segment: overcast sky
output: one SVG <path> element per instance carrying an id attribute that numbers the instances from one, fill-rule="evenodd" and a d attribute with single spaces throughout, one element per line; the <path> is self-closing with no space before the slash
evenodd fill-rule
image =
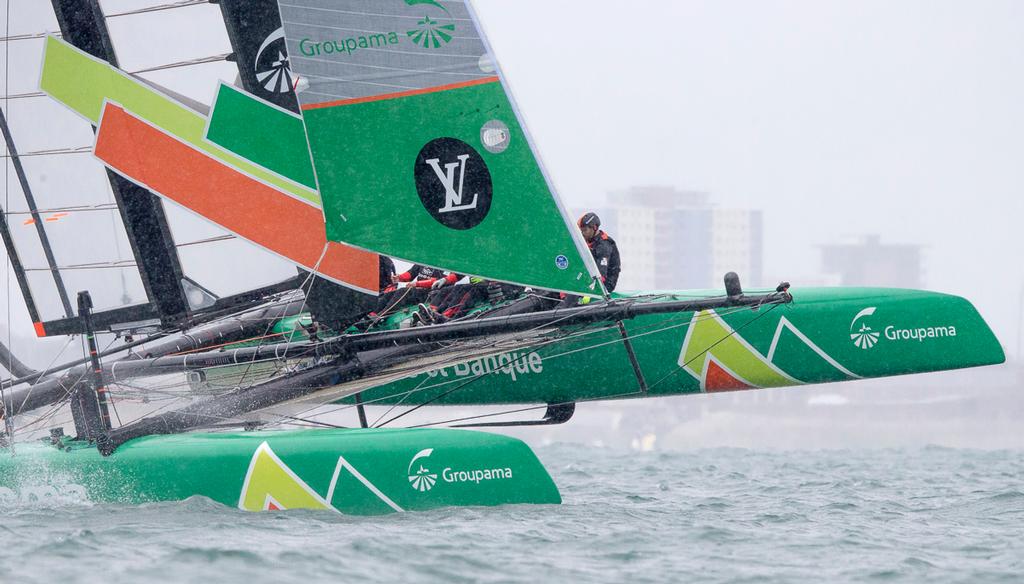
<path id="1" fill-rule="evenodd" d="M 659 184 L 709 191 L 722 206 L 761 208 L 765 215 L 765 275 L 794 281 L 815 276 L 820 264 L 816 245 L 859 234 L 878 233 L 885 242 L 925 244 L 925 284 L 930 289 L 961 294 L 975 301 L 1006 345 L 1015 346 L 1024 273 L 1024 107 L 1024 1 L 721 1 L 655 0 L 575 2 L 476 0 L 477 9 L 561 194 L 574 207 L 599 199 L 606 191 L 637 184 Z"/>
<path id="2" fill-rule="evenodd" d="M 477 0 L 473 1 L 559 193 L 571 208 L 601 204 L 607 191 L 635 185 L 655 184 L 708 191 L 721 206 L 755 208 L 765 211 L 765 276 L 793 281 L 798 292 L 801 278 L 815 279 L 819 269 L 817 245 L 875 232 L 886 242 L 925 244 L 925 285 L 930 289 L 961 294 L 974 301 L 1011 352 L 1015 347 L 1024 274 L 1024 200 L 1024 1 L 805 1 L 637 0 L 631 1 Z M 138 50 L 121 54 L 125 68 L 226 51 L 225 40 L 202 40 L 196 11 L 216 15 L 216 7 L 203 6 L 111 21 L 114 34 L 137 39 Z M 183 92 L 191 77 L 180 70 L 160 79 Z M 208 102 L 214 88 L 206 75 L 189 93 Z M 107 13 L 145 4 L 140 0 L 103 1 Z M 11 0 L 12 10 L 33 11 L 46 4 L 35 0 Z M 211 66 L 227 77 L 232 65 Z"/>

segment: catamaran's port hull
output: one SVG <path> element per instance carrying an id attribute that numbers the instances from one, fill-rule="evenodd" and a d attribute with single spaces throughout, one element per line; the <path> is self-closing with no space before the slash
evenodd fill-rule
<path id="1" fill-rule="evenodd" d="M 517 439 L 487 433 L 458 430 L 397 429 L 355 430 L 322 429 L 305 431 L 192 434 L 140 438 L 123 445 L 111 456 L 102 458 L 95 447 L 73 443 L 67 448 L 41 444 L 18 444 L 16 455 L 0 457 L 0 500 L 8 504 L 31 504 L 48 500 L 108 502 L 127 504 L 183 500 L 197 495 L 249 511 L 299 508 L 332 510 L 348 514 L 366 515 L 454 506 L 489 506 L 507 504 L 560 504 L 558 488 L 530 449 Z"/>
<path id="2" fill-rule="evenodd" d="M 924 291 L 870 288 L 793 289 L 793 303 L 751 309 L 746 307 L 642 316 L 624 322 L 648 386 L 649 397 L 825 383 L 990 365 L 1005 362 L 1004 352 L 995 336 L 971 303 L 957 296 Z M 544 345 L 471 360 L 381 386 L 363 393 L 363 402 L 446 405 L 480 405 L 526 403 L 548 403 L 642 397 L 617 327 L 592 326 L 573 329 L 568 337 Z M 708 294 L 701 292 L 678 292 L 669 299 L 692 298 Z"/>

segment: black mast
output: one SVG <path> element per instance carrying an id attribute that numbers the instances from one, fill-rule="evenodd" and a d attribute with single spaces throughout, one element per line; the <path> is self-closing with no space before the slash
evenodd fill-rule
<path id="1" fill-rule="evenodd" d="M 41 217 L 18 154 L 4 113 L 0 109 L 0 128 L 13 165 L 20 184 L 42 247 L 49 269 L 53 277 L 55 285 L 66 315 L 69 317 L 73 315 L 71 304 L 61 275 L 59 270 Z M 5 233 L 7 228 L 5 220 Z M 14 247 L 8 245 L 9 249 Z"/>
<path id="2" fill-rule="evenodd" d="M 89 292 L 83 291 L 78 293 L 78 305 L 79 315 L 83 326 L 83 330 L 90 367 L 89 384 L 97 399 L 100 417 L 100 424 L 103 430 L 110 430 L 111 424 L 109 409 L 109 398 L 108 391 L 104 382 L 104 375 L 98 353 L 98 349 L 92 324 L 91 313 L 93 304 Z"/>
<path id="3" fill-rule="evenodd" d="M 182 285 L 183 275 L 174 244 L 159 197 L 107 169 L 107 175 L 129 239 L 145 290 L 164 326 L 172 325 L 187 315 L 189 307 Z M 51 0 L 63 38 L 76 47 L 117 67 L 118 62 L 98 0 Z"/>
<path id="4" fill-rule="evenodd" d="M 96 380 L 97 375 L 102 379 L 101 372 L 97 371 L 90 379 L 90 383 L 76 383 L 70 393 L 71 401 L 70 406 L 75 426 L 77 439 L 91 441 L 100 436 L 110 428 L 107 405 L 98 390 L 102 389 L 102 385 L 97 385 Z M 94 351 L 95 344 L 91 327 L 90 315 L 92 302 L 88 292 L 80 292 L 78 296 L 79 317 L 83 325 L 83 330 L 88 344 L 86 349 L 92 352 L 90 359 L 94 362 L 97 370 L 99 361 Z"/>

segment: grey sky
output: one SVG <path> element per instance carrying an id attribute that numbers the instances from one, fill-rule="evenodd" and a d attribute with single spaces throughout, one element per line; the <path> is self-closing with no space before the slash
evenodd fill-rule
<path id="1" fill-rule="evenodd" d="M 818 270 L 817 244 L 835 241 L 842 236 L 878 232 L 887 242 L 927 244 L 925 282 L 930 289 L 961 294 L 975 301 L 1006 345 L 1015 344 L 1018 294 L 1024 281 L 1022 220 L 1024 213 L 1024 3 L 1009 1 L 958 2 L 942 1 L 703 1 L 565 2 L 476 0 L 477 9 L 550 171 L 570 206 L 581 206 L 609 190 L 636 184 L 664 184 L 710 191 L 721 205 L 763 208 L 766 223 L 765 274 L 798 282 Z"/>
<path id="2" fill-rule="evenodd" d="M 845 236 L 878 232 L 886 242 L 926 244 L 926 287 L 964 295 L 974 301 L 1012 352 L 1016 337 L 1018 294 L 1024 282 L 1022 219 L 1024 187 L 1024 66 L 1024 3 L 1012 1 L 738 1 L 638 0 L 628 3 L 605 1 L 477 0 L 473 1 L 557 188 L 571 208 L 601 201 L 606 191 L 634 185 L 662 184 L 709 191 L 722 206 L 762 208 L 766 214 L 765 269 L 767 276 L 793 280 L 798 294 L 801 278 L 814 278 L 818 269 L 817 245 Z M 206 6 L 112 20 L 112 32 L 138 46 L 138 51 L 122 52 L 122 65 L 129 70 L 178 59 L 228 52 L 223 33 L 210 34 L 196 14 L 216 14 L 216 7 Z M 208 78 L 180 70 L 152 75 L 158 81 L 208 103 L 214 89 Z M 108 14 L 144 4 L 135 0 L 103 1 Z M 35 9 L 34 0 L 11 0 L 12 8 Z M 231 64 L 205 66 L 227 77 Z"/>

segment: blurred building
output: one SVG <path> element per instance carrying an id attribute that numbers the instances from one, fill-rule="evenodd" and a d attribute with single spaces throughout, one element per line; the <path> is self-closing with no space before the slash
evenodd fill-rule
<path id="1" fill-rule="evenodd" d="M 848 286 L 880 286 L 906 288 L 921 288 L 923 284 L 922 253 L 922 246 L 911 244 L 882 244 L 878 235 L 869 235 L 854 243 L 822 245 L 822 269 L 823 273 L 839 275 L 839 285 Z"/>
<path id="2" fill-rule="evenodd" d="M 744 285 L 750 287 L 762 285 L 762 214 L 760 210 L 725 209 L 714 206 L 708 193 L 650 186 L 609 193 L 607 204 L 601 208 L 576 210 L 577 217 L 587 210 L 596 211 L 602 220 L 602 227 L 618 243 L 623 265 L 618 287 L 623 290 L 652 290 L 721 288 L 724 274 L 732 270 L 739 274 Z"/>

